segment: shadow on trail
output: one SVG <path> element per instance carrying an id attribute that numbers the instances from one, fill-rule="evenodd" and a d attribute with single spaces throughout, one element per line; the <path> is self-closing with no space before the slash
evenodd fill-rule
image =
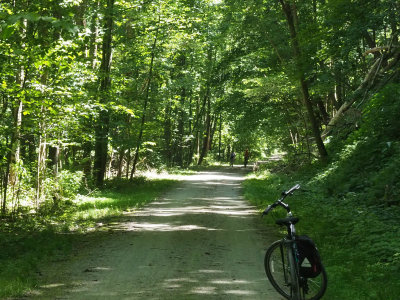
<path id="1" fill-rule="evenodd" d="M 263 265 L 264 250 L 271 240 L 264 240 L 268 233 L 268 228 L 264 228 L 256 211 L 244 201 L 240 195 L 240 185 L 243 179 L 242 171 L 232 170 L 228 172 L 202 172 L 188 177 L 179 187 L 168 192 L 163 198 L 151 203 L 136 213 L 125 214 L 119 221 L 107 226 L 107 237 L 94 249 L 83 249 L 82 254 L 67 267 L 53 273 L 56 275 L 38 290 L 36 298 L 45 299 L 232 299 L 280 299 L 270 286 L 264 274 Z"/>

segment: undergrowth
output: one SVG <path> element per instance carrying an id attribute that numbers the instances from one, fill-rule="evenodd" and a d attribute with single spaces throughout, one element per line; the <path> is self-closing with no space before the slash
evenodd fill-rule
<path id="1" fill-rule="evenodd" d="M 282 162 L 286 167 L 279 167 L 275 163 L 256 175 L 249 177 L 244 183 L 245 197 L 261 209 L 277 199 L 281 191 L 286 189 L 297 183 L 302 184 L 302 192 L 296 192 L 293 197 L 286 198 L 296 216 L 302 220 L 296 226 L 300 234 L 308 234 L 316 241 L 328 273 L 328 287 L 325 299 L 345 300 L 364 299 L 399 300 L 400 288 L 400 185 L 398 180 L 400 173 L 400 90 L 398 85 L 391 85 L 373 97 L 364 110 L 362 122 L 358 130 L 349 134 L 344 142 L 332 139 L 328 146 L 332 160 L 327 164 L 318 163 L 295 171 L 290 171 L 290 164 Z M 274 216 L 281 217 L 285 213 L 281 211 Z M 272 223 L 274 215 L 267 218 Z"/>
<path id="2" fill-rule="evenodd" d="M 0 299 L 20 296 L 36 285 L 38 276 L 40 277 L 40 266 L 56 259 L 61 259 L 70 254 L 75 244 L 79 243 L 79 239 L 86 234 L 97 228 L 99 224 L 106 223 L 112 218 L 120 215 L 125 211 L 133 210 L 155 199 L 176 181 L 169 179 L 149 180 L 144 177 L 138 177 L 134 181 L 116 180 L 107 182 L 105 189 L 95 192 L 88 196 L 78 196 L 71 200 L 65 201 L 58 205 L 57 209 L 41 210 L 40 214 L 15 216 L 11 218 L 1 219 L 0 226 Z"/>

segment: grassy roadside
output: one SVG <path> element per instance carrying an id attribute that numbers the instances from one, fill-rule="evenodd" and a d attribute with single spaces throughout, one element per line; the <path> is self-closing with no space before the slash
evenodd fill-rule
<path id="1" fill-rule="evenodd" d="M 123 181 L 116 181 L 108 182 L 104 190 L 95 192 L 89 196 L 77 196 L 73 201 L 67 201 L 50 214 L 30 216 L 25 216 L 15 219 L 1 219 L 0 227 L 0 300 L 9 297 L 18 297 L 37 285 L 36 279 L 40 273 L 38 266 L 47 262 L 65 259 L 86 233 L 95 231 L 99 223 L 105 223 L 115 217 L 119 216 L 125 211 L 133 210 L 155 199 L 178 181 L 170 179 L 148 179 L 140 177 L 133 182 Z"/>
<path id="2" fill-rule="evenodd" d="M 256 175 L 251 175 L 244 183 L 244 189 L 245 197 L 258 207 L 262 209 L 277 199 L 281 191 L 290 187 L 296 183 L 301 183 L 304 192 L 299 192 L 287 199 L 293 211 L 301 220 L 297 226 L 299 234 L 307 234 L 315 240 L 318 246 L 328 273 L 328 289 L 324 299 L 350 300 L 355 299 L 373 299 L 392 300 L 399 299 L 400 286 L 400 242 L 398 238 L 400 231 L 398 224 L 400 212 L 400 207 L 373 207 L 367 206 L 355 200 L 352 194 L 339 196 L 326 194 L 325 187 L 315 180 L 321 168 L 315 167 L 305 171 L 291 174 L 285 173 L 271 173 L 267 170 Z M 282 211 L 273 213 L 272 217 L 265 218 L 269 222 L 273 223 L 275 218 L 282 217 L 286 213 Z"/>

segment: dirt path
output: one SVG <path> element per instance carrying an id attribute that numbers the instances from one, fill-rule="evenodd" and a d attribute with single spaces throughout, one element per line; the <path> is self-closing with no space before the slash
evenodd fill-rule
<path id="1" fill-rule="evenodd" d="M 121 221 L 113 226 L 111 234 L 93 249 L 84 249 L 73 261 L 61 263 L 53 266 L 54 275 L 45 274 L 47 283 L 40 288 L 32 299 L 255 299 L 274 300 L 281 299 L 268 283 L 263 268 L 263 260 L 264 252 L 271 239 L 266 228 L 262 225 L 258 213 L 240 197 L 240 185 L 244 174 L 237 170 L 203 172 L 187 177 L 178 187 L 165 194 L 163 198 L 148 205 L 143 209 L 133 214 L 124 216 Z"/>

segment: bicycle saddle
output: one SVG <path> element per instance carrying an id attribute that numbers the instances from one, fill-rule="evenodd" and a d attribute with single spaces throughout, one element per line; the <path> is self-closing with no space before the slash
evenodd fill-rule
<path id="1" fill-rule="evenodd" d="M 285 225 L 287 226 L 291 224 L 296 224 L 299 220 L 299 218 L 295 217 L 287 217 L 285 218 L 276 220 L 276 222 L 275 223 L 279 225 Z"/>

